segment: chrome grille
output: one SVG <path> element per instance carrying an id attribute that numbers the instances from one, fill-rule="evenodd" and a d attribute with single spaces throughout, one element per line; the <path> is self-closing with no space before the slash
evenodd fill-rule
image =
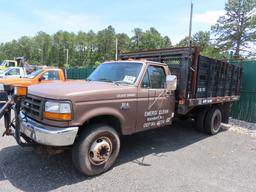
<path id="1" fill-rule="evenodd" d="M 43 99 L 37 96 L 29 95 L 24 99 L 24 101 L 22 103 L 22 111 L 28 116 L 34 119 L 40 120 L 41 118 L 42 120 L 43 103 Z"/>

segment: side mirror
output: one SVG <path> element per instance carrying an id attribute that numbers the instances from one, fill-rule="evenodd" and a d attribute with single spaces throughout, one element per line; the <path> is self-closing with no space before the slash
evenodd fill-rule
<path id="1" fill-rule="evenodd" d="M 40 83 L 42 80 L 45 80 L 45 77 L 41 76 L 38 80 L 39 80 Z"/>
<path id="2" fill-rule="evenodd" d="M 177 84 L 177 77 L 174 75 L 167 75 L 166 78 L 166 87 L 168 91 L 171 91 L 176 90 Z"/>

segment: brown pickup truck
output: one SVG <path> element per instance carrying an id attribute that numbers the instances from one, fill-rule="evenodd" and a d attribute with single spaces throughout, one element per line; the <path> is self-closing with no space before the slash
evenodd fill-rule
<path id="1" fill-rule="evenodd" d="M 14 126 L 7 120 L 6 134 L 11 134 L 9 123 L 14 128 L 16 141 L 23 146 L 33 146 L 38 145 L 60 149 L 64 147 L 72 147 L 73 162 L 76 168 L 86 175 L 95 175 L 105 172 L 111 168 L 118 156 L 120 148 L 120 136 L 165 126 L 171 126 L 174 116 L 181 117 L 187 116 L 197 120 L 198 129 L 212 135 L 217 133 L 220 129 L 221 121 L 227 121 L 229 103 L 239 99 L 240 67 L 234 66 L 227 63 L 199 56 L 195 49 L 191 57 L 186 49 L 171 49 L 151 52 L 132 53 L 120 55 L 121 60 L 102 63 L 88 78 L 86 82 L 41 84 L 29 87 L 27 92 L 16 86 L 15 97 L 15 104 L 16 122 Z M 139 59 L 148 57 L 152 60 L 165 59 L 167 64 L 158 62 Z M 228 81 L 229 73 L 227 69 L 232 69 L 231 77 Z M 0 112 L 0 116 L 4 115 L 5 106 Z M 127 58 L 136 58 L 133 61 Z M 20 138 L 27 142 L 22 142 Z"/>

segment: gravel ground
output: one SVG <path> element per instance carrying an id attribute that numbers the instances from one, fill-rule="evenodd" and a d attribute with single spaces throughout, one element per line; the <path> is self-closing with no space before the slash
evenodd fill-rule
<path id="1" fill-rule="evenodd" d="M 252 137 L 256 137 L 256 123 L 251 123 L 244 121 L 239 120 L 230 118 L 229 123 L 231 127 L 230 126 L 230 130 L 245 134 L 252 136 Z"/>
<path id="2" fill-rule="evenodd" d="M 237 131 L 238 123 L 232 120 L 231 123 L 237 125 L 232 127 L 227 131 L 222 131 L 218 135 L 210 137 L 194 130 L 192 122 L 176 122 L 174 126 L 146 132 L 123 138 L 121 153 L 113 169 L 106 173 L 96 177 L 87 177 L 83 176 L 76 171 L 72 164 L 70 151 L 57 155 L 52 156 L 35 154 L 31 149 L 23 149 L 16 145 L 13 138 L 9 137 L 0 138 L 0 191 L 6 192 L 11 191 L 119 191 L 167 191 L 182 192 L 186 191 L 229 192 L 241 191 L 246 192 L 256 192 L 256 163 L 255 159 L 256 155 L 256 139 L 253 134 L 247 134 L 247 129 L 243 128 L 244 131 Z M 0 122 L 0 128 L 2 129 L 4 123 Z"/>

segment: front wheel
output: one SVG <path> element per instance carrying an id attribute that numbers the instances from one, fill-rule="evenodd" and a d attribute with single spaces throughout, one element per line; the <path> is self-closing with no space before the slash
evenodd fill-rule
<path id="1" fill-rule="evenodd" d="M 120 141 L 118 133 L 111 127 L 107 125 L 101 124 L 97 124 L 93 125 L 90 125 L 84 129 L 87 129 L 79 135 L 78 139 L 75 144 L 72 153 L 73 162 L 76 168 L 85 175 L 92 176 L 100 174 L 110 169 L 114 163 L 118 156 L 120 149 Z"/>

